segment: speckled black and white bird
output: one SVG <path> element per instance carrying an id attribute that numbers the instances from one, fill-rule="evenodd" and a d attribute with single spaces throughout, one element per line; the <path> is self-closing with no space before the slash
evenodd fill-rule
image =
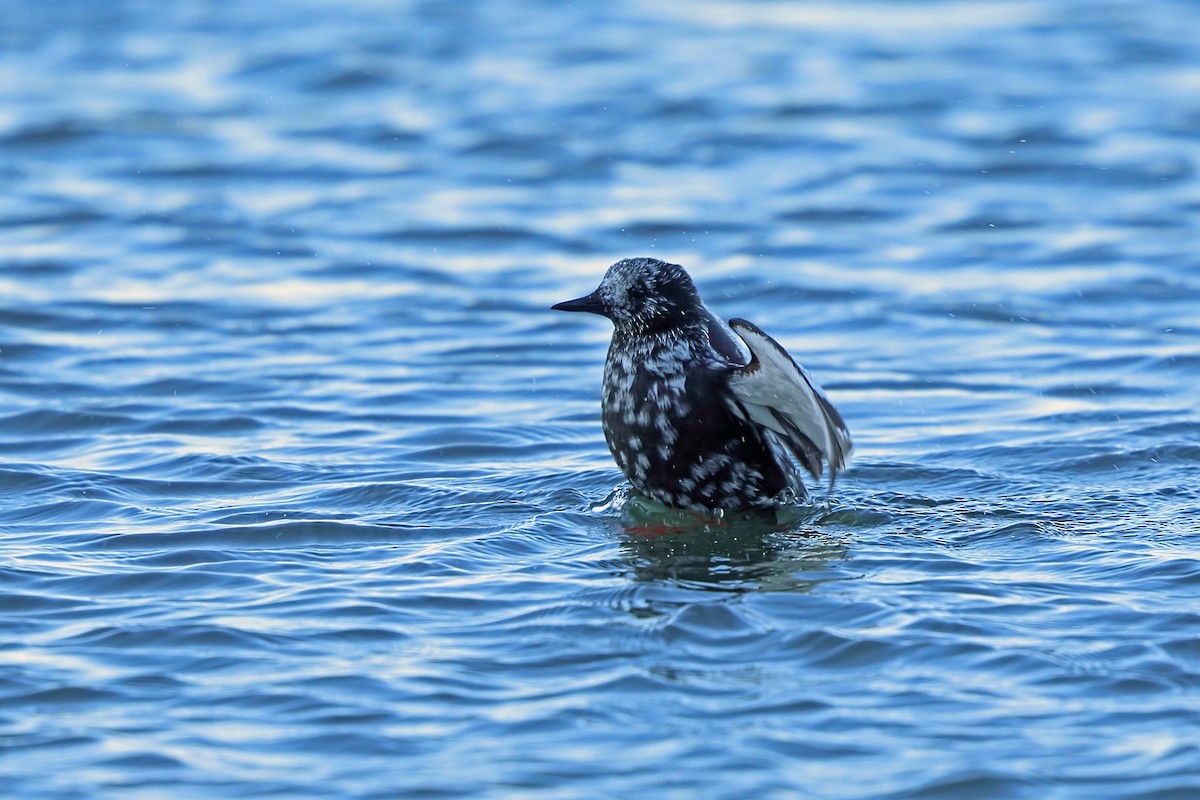
<path id="1" fill-rule="evenodd" d="M 652 258 L 630 258 L 612 264 L 592 294 L 552 306 L 554 310 L 591 312 L 607 317 L 615 325 L 602 379 L 602 427 L 615 461 L 636 491 L 669 507 L 692 510 L 741 510 L 771 506 L 790 494 L 801 500 L 808 496 L 795 462 L 819 480 L 827 461 L 831 483 L 842 469 L 853 446 L 845 422 L 821 389 L 773 338 L 745 319 L 732 319 L 728 326 L 708 310 L 683 267 Z"/>

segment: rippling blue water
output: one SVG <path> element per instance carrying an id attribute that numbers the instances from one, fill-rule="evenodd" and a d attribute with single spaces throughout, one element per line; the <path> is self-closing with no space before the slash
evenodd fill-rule
<path id="1" fill-rule="evenodd" d="M 0 755 L 5 788 L 16 797 L 399 796 L 1045 798 L 1194 798 L 1200 793 L 1200 321 L 1200 49 L 1200 16 L 1189 2 L 660 2 L 10 3 L 0 30 Z M 823 382 L 854 430 L 858 458 L 831 498 L 771 526 L 737 518 L 721 526 L 669 517 L 625 496 L 598 426 L 598 390 L 608 327 L 547 308 L 591 289 L 612 259 L 651 254 L 686 264 L 718 314 L 749 317 L 779 338 Z"/>

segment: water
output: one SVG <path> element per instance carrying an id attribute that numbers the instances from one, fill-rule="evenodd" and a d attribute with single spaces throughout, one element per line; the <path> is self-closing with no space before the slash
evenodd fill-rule
<path id="1" fill-rule="evenodd" d="M 911 2 L 897 3 L 656 2 L 8 3 L 0 39 L 0 773 L 12 797 L 427 797 L 1194 798 L 1200 791 L 1200 461 L 1199 95 L 1200 20 L 1190 2 Z M 718 314 L 749 317 L 782 341 L 824 384 L 855 432 L 857 459 L 830 499 L 786 513 L 783 523 L 674 519 L 625 496 L 597 423 L 605 321 L 549 312 L 548 305 L 590 290 L 613 259 L 651 254 L 687 265 Z"/>

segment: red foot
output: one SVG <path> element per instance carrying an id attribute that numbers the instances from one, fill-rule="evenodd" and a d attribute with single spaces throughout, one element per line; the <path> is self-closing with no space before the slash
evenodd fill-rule
<path id="1" fill-rule="evenodd" d="M 678 527 L 664 524 L 652 526 L 639 525 L 626 528 L 626 532 L 631 535 L 646 538 L 654 538 L 669 534 L 680 533 L 683 529 Z"/>

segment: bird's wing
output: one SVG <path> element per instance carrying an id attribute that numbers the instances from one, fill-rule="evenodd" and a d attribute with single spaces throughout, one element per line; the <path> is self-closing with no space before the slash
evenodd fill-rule
<path id="1" fill-rule="evenodd" d="M 732 365 L 743 366 L 749 362 L 749 355 L 739 338 L 733 335 L 729 327 L 718 317 L 705 308 L 705 323 L 709 338 L 710 344 L 717 353 Z"/>
<path id="2" fill-rule="evenodd" d="M 729 378 L 735 413 L 772 431 L 814 477 L 820 479 L 823 459 L 828 461 L 831 487 L 838 473 L 845 469 L 847 457 L 853 449 L 850 434 L 841 416 L 820 388 L 777 342 L 755 325 L 743 319 L 732 319 L 729 325 L 751 351 L 751 360 L 746 366 L 734 369 Z"/>

